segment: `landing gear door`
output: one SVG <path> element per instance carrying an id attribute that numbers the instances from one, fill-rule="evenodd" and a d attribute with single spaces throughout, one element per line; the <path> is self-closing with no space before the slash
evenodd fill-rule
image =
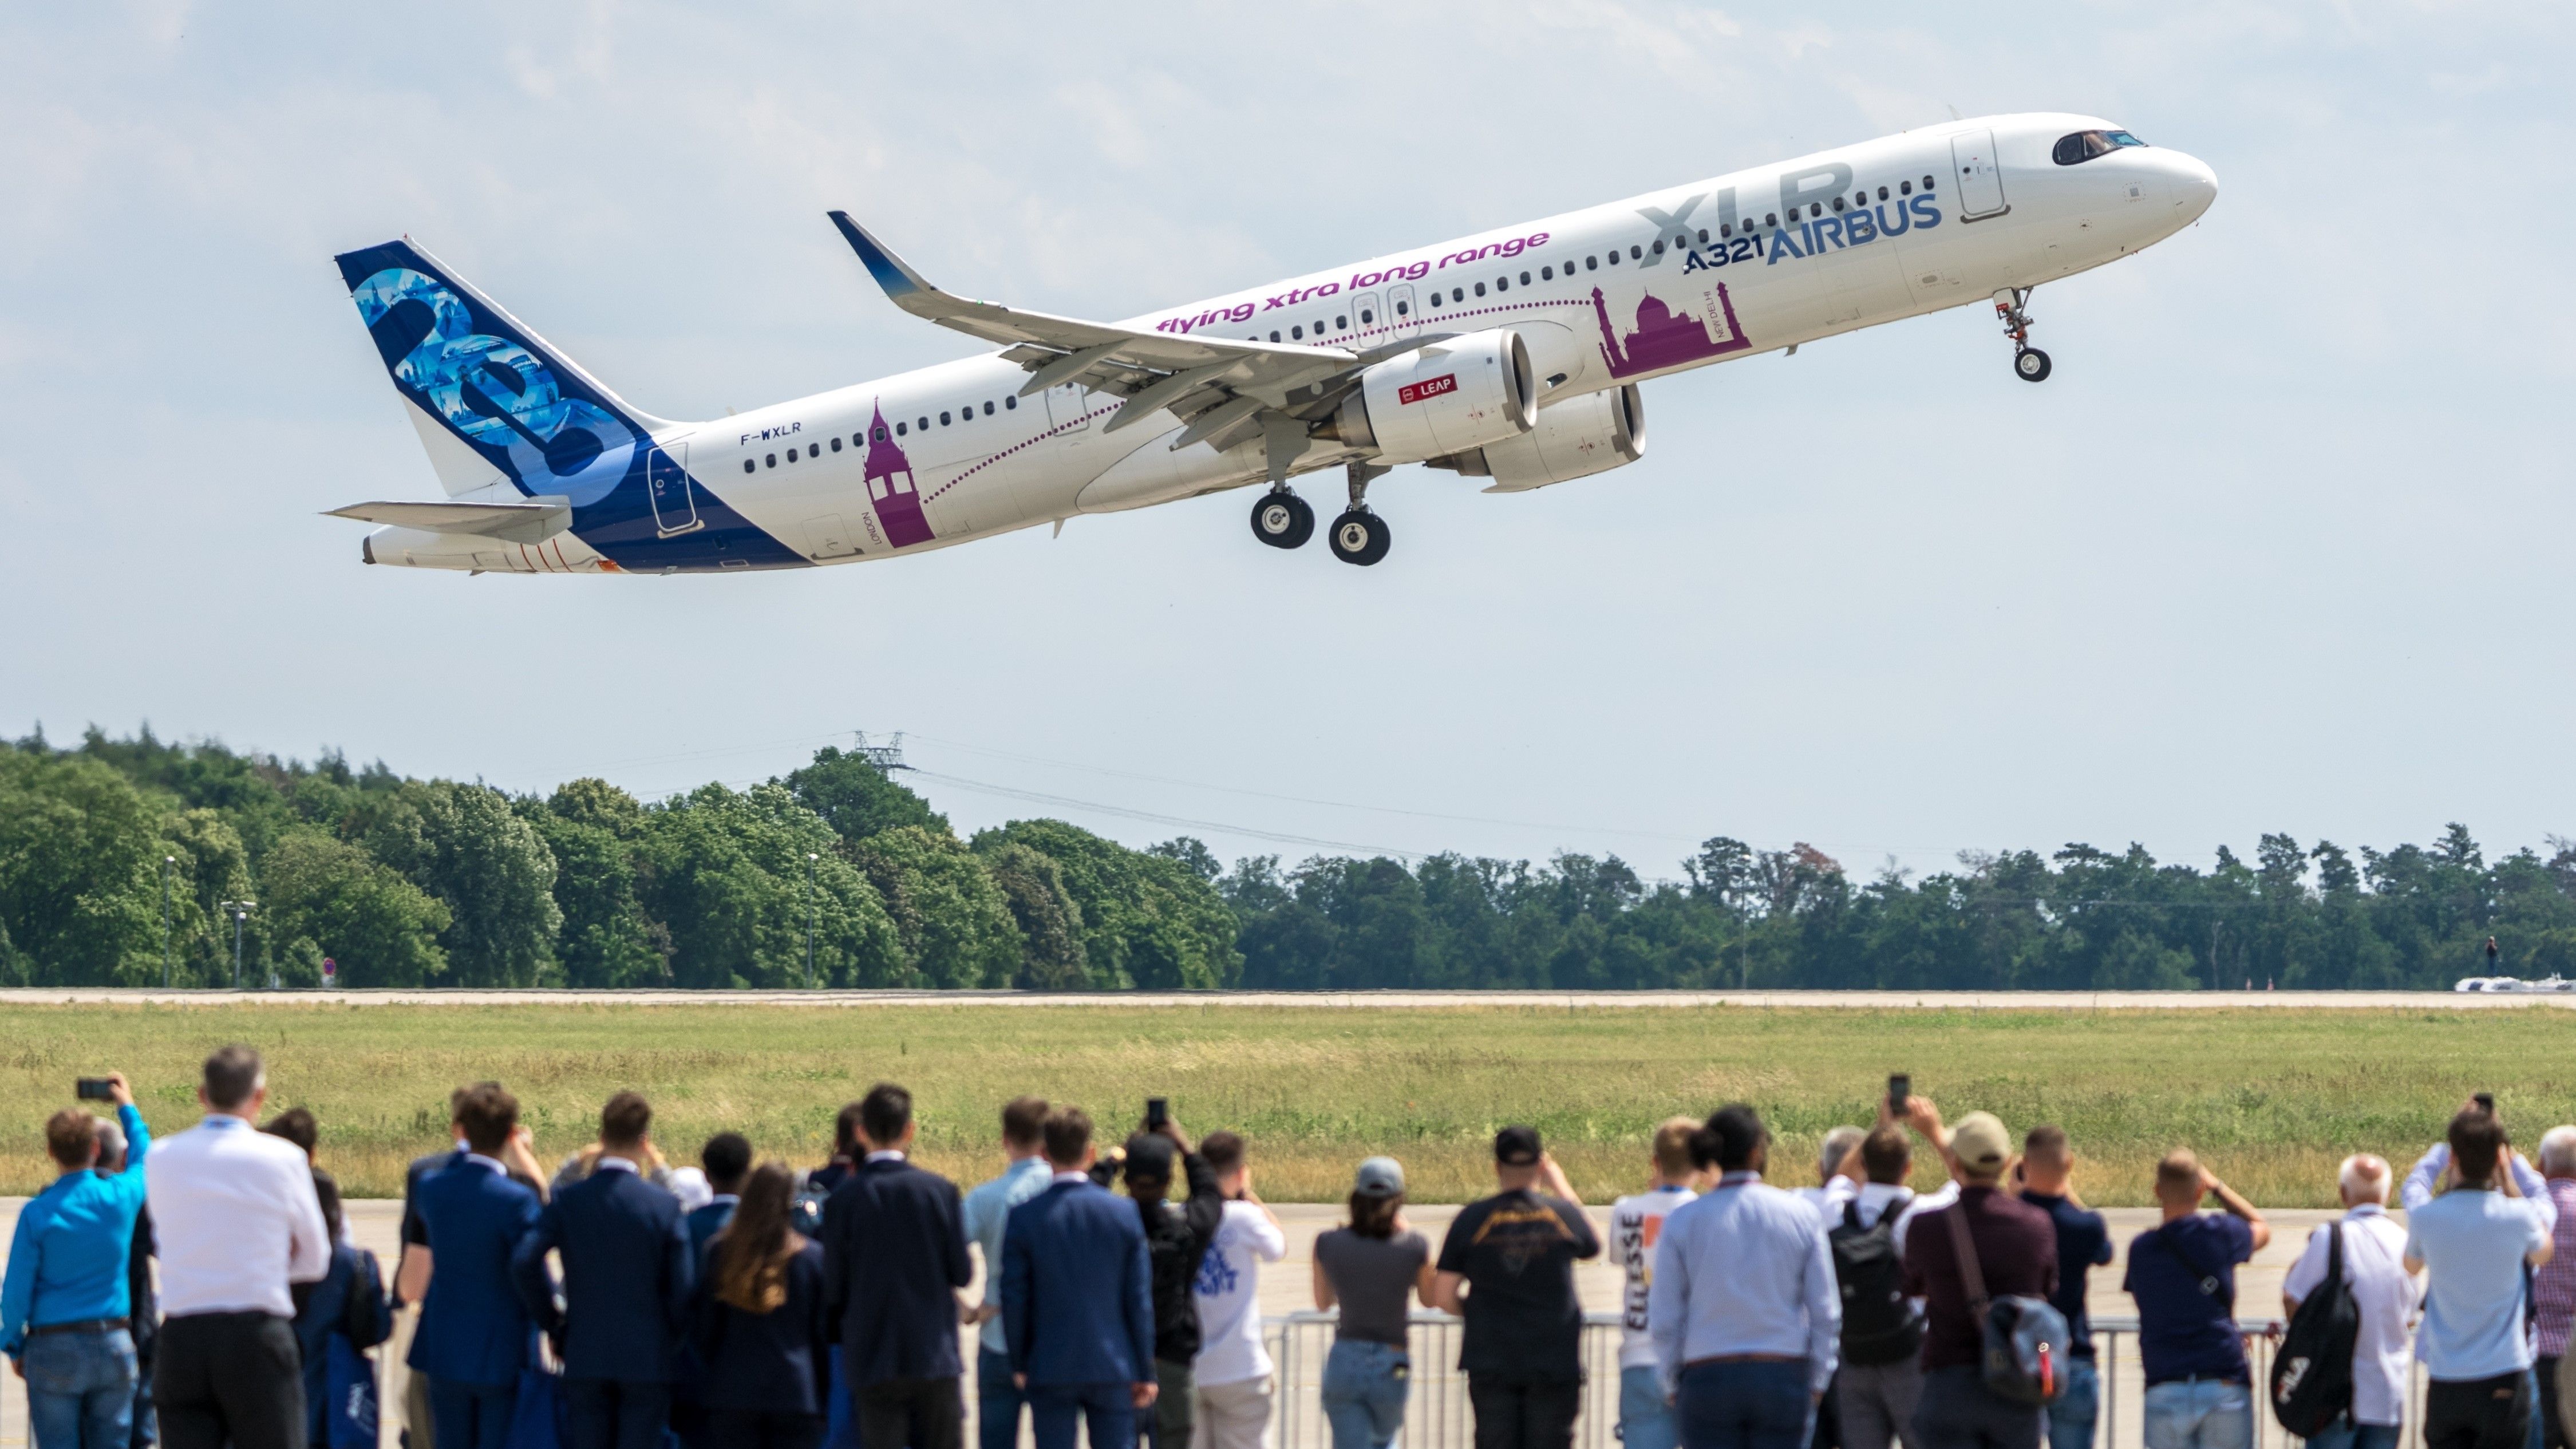
<path id="1" fill-rule="evenodd" d="M 693 486 L 686 467 L 687 444 L 683 442 L 654 448 L 648 456 L 647 489 L 658 535 L 669 537 L 704 527 L 704 522 L 697 514 Z"/>
<path id="2" fill-rule="evenodd" d="M 1954 164 L 1954 173 L 1960 196 L 1961 220 L 1968 221 L 2000 215 L 2009 210 L 1996 160 L 1993 133 L 1989 130 L 1976 130 L 1956 136 L 1951 141 Z"/>

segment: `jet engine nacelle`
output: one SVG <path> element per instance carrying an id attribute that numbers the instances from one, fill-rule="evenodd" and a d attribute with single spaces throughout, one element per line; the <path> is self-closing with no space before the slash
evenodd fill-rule
<path id="1" fill-rule="evenodd" d="M 1352 446 L 1373 450 L 1382 464 L 1411 463 L 1493 444 L 1529 433 L 1537 416 L 1535 382 L 1526 347 L 1515 331 L 1494 329 L 1435 342 L 1365 369 L 1358 388 L 1340 404 L 1325 432 Z"/>
<path id="2" fill-rule="evenodd" d="M 1458 456 L 1454 463 L 1461 474 L 1494 478 L 1487 492 L 1526 491 L 1595 474 L 1638 460 L 1644 452 L 1645 433 L 1641 394 L 1634 383 L 1574 397 L 1542 410 L 1530 431 Z"/>

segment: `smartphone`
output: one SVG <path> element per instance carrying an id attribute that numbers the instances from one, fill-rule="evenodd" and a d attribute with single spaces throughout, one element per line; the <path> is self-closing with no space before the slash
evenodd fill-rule
<path id="1" fill-rule="evenodd" d="M 2495 1114 L 2495 1100 L 2493 1092 L 2479 1092 L 2472 1095 L 2472 1099 L 2481 1110 L 2491 1116 Z"/>
<path id="2" fill-rule="evenodd" d="M 84 1077 L 76 1079 L 76 1100 L 113 1101 L 113 1084 L 110 1079 L 98 1077 Z"/>
<path id="3" fill-rule="evenodd" d="M 1169 1120 L 1168 1099 L 1161 1097 L 1149 1097 L 1146 1104 L 1145 1119 L 1146 1131 L 1157 1131 L 1164 1127 Z"/>
<path id="4" fill-rule="evenodd" d="M 1887 1100 L 1891 1115 L 1902 1118 L 1906 1111 L 1906 1104 L 1911 1095 L 1910 1074 L 1891 1074 L 1888 1079 Z"/>

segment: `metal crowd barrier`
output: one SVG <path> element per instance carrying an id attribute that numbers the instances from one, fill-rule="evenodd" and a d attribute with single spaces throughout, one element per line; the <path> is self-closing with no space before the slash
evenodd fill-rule
<path id="1" fill-rule="evenodd" d="M 1404 1427 L 1394 1449 L 1472 1449 L 1472 1427 L 1464 1374 L 1456 1369 L 1461 1321 L 1444 1313 L 1416 1312 L 1410 1316 L 1411 1384 Z M 1274 1449 L 1330 1449 L 1331 1437 L 1320 1404 L 1321 1380 L 1336 1321 L 1332 1312 L 1303 1312 L 1265 1319 L 1265 1331 L 1276 1366 Z M 2143 1381 L 2133 1317 L 2106 1317 L 2092 1322 L 2101 1395 L 2094 1444 L 2049 1449 L 2142 1449 L 2144 1438 Z M 1620 1315 L 1592 1312 L 1585 1317 L 1581 1353 L 1586 1379 L 1575 1435 L 1575 1449 L 1618 1449 Z M 2279 1429 L 2263 1400 L 2281 1320 L 2238 1320 L 2248 1348 L 2255 1423 L 2254 1449 L 2287 1449 L 2299 1442 Z M 2425 1377 L 2419 1364 L 2410 1385 L 2400 1443 L 2417 1441 Z"/>

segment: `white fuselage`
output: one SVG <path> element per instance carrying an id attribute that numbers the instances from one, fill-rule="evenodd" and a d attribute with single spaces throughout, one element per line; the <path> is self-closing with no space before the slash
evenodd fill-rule
<path id="1" fill-rule="evenodd" d="M 1392 343 L 1508 326 L 1525 342 L 1544 406 L 1688 368 L 1734 360 L 2043 284 L 2139 251 L 2198 219 L 2216 195 L 2210 168 L 2172 149 L 2133 145 L 2072 165 L 2052 160 L 2051 145 L 2070 132 L 2115 128 L 2097 117 L 2043 114 L 1983 118 L 1899 134 L 1151 312 L 1124 326 L 1235 339 L 1307 341 L 1363 352 Z M 655 428 L 651 441 L 688 479 L 807 564 L 845 563 L 925 550 L 1083 514 L 1135 508 L 1262 480 L 1263 442 L 1170 448 L 1181 423 L 1167 413 L 1112 433 L 1103 428 L 1123 399 L 1070 385 L 1019 398 L 1028 369 L 993 352 L 700 423 Z M 533 572 L 617 570 L 572 529 L 530 546 L 387 528 L 369 540 L 374 562 Z M 1291 469 L 1300 473 L 1365 458 L 1341 442 L 1311 439 Z M 865 443 L 881 417 L 905 468 L 895 473 Z"/>

